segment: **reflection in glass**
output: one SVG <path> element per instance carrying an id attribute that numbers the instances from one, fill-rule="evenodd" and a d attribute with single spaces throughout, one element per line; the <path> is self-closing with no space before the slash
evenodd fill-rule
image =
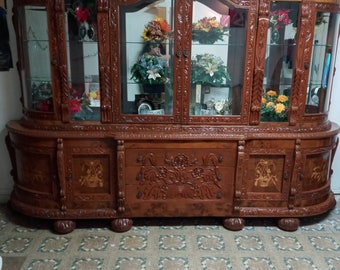
<path id="1" fill-rule="evenodd" d="M 99 80 L 98 53 L 96 17 L 96 8 L 95 1 L 65 1 L 66 18 L 68 46 L 68 67 L 70 83 L 70 107 L 71 119 L 76 120 L 100 120 L 100 87 Z"/>
<path id="2" fill-rule="evenodd" d="M 294 63 L 296 48 L 296 39 L 299 7 L 299 3 L 287 2 L 272 2 L 271 4 L 269 18 L 269 25 L 267 39 L 266 59 L 261 112 L 261 121 L 266 121 L 283 122 L 288 121 L 289 107 Z"/>
<path id="3" fill-rule="evenodd" d="M 141 3 L 121 8 L 121 51 L 122 59 L 121 63 L 122 97 L 122 110 L 124 114 L 146 114 L 150 115 L 161 114 L 172 114 L 173 104 L 173 82 L 172 59 L 170 58 L 172 47 L 171 31 L 173 4 L 171 1 L 164 1 L 160 0 L 146 5 Z"/>
<path id="4" fill-rule="evenodd" d="M 48 39 L 47 20 L 47 13 L 45 7 L 31 6 L 24 6 L 19 11 L 19 15 L 21 30 L 21 34 L 23 37 L 23 42 L 22 46 L 23 50 L 24 71 L 22 73 L 24 84 L 23 84 L 25 107 L 35 110 L 45 112 L 53 112 L 52 88 L 50 62 L 50 55 Z"/>
<path id="5" fill-rule="evenodd" d="M 309 76 L 309 83 L 307 91 L 305 113 L 321 113 L 326 112 L 330 93 L 327 88 L 330 79 L 329 72 L 332 66 L 334 51 L 334 33 L 336 33 L 337 18 L 336 14 L 327 12 L 318 12 L 314 31 L 313 47 L 310 71 Z"/>
<path id="6" fill-rule="evenodd" d="M 240 9 L 231 9 L 225 4 L 216 0 L 211 2 L 203 1 L 195 1 L 193 8 L 192 43 L 191 78 L 191 88 L 190 115 L 199 116 L 206 116 L 236 115 L 240 114 L 242 94 L 243 77 L 245 50 L 246 39 L 247 11 Z"/>

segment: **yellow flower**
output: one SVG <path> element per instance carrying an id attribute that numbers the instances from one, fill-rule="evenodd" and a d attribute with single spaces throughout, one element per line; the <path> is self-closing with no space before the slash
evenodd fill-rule
<path id="1" fill-rule="evenodd" d="M 268 102 L 266 105 L 267 108 L 274 107 L 275 106 L 273 102 Z"/>
<path id="2" fill-rule="evenodd" d="M 286 108 L 284 104 L 279 103 L 277 104 L 276 104 L 275 108 L 275 112 L 278 114 L 282 113 L 285 109 Z"/>
<path id="3" fill-rule="evenodd" d="M 262 96 L 262 100 L 261 103 L 264 104 L 267 102 L 267 99 L 263 97 Z"/>
<path id="4" fill-rule="evenodd" d="M 288 101 L 288 97 L 285 95 L 280 95 L 277 97 L 277 101 L 282 103 Z"/>
<path id="5" fill-rule="evenodd" d="M 267 92 L 267 96 L 269 97 L 273 97 L 277 96 L 277 95 L 276 91 L 272 90 L 270 90 Z"/>

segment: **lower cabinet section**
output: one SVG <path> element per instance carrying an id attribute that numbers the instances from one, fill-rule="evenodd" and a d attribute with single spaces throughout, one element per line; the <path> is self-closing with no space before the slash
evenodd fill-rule
<path id="1" fill-rule="evenodd" d="M 265 217 L 278 219 L 278 227 L 291 232 L 299 227 L 299 217 L 318 215 L 328 211 L 335 205 L 334 196 L 330 189 L 331 167 L 337 144 L 335 134 L 319 139 L 295 139 L 201 140 L 149 140 L 116 139 L 108 136 L 94 138 L 72 135 L 65 133 L 61 136 L 46 132 L 45 136 L 40 136 L 11 131 L 7 139 L 7 143 L 13 167 L 14 188 L 9 203 L 15 210 L 30 216 L 54 220 L 54 230 L 59 233 L 70 233 L 76 226 L 76 219 L 112 219 L 112 230 L 121 232 L 129 230 L 133 223 L 133 218 L 148 217 L 220 217 L 224 219 L 222 223 L 227 229 L 238 230 L 243 228 L 245 218 Z"/>

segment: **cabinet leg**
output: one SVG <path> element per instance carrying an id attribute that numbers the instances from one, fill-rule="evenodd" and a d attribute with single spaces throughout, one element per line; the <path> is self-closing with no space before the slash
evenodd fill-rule
<path id="1" fill-rule="evenodd" d="M 132 219 L 124 218 L 117 218 L 119 219 L 114 219 L 111 223 L 111 227 L 113 231 L 120 232 L 125 232 L 131 229 L 133 223 Z"/>
<path id="2" fill-rule="evenodd" d="M 223 225 L 226 229 L 234 231 L 237 231 L 242 230 L 245 224 L 245 220 L 242 218 L 226 218 L 223 223 Z"/>
<path id="3" fill-rule="evenodd" d="M 56 232 L 60 234 L 66 234 L 72 232 L 76 227 L 76 222 L 71 220 L 57 220 L 53 222 L 53 227 Z"/>
<path id="4" fill-rule="evenodd" d="M 300 224 L 300 220 L 297 218 L 282 218 L 278 220 L 278 227 L 283 230 L 288 231 L 296 231 L 298 228 Z"/>

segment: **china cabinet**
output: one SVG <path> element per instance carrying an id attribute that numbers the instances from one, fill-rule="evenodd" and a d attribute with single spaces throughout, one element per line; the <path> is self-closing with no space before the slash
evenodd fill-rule
<path id="1" fill-rule="evenodd" d="M 29 216 L 53 220 L 54 230 L 59 233 L 72 232 L 78 219 L 110 219 L 112 230 L 121 232 L 131 229 L 133 218 L 164 217 L 220 217 L 226 229 L 242 230 L 246 218 L 277 218 L 279 228 L 293 232 L 299 225 L 299 218 L 322 214 L 334 208 L 335 200 L 330 187 L 333 159 L 338 143 L 339 126 L 328 119 L 339 24 L 338 18 L 339 6 L 335 0 L 315 0 L 285 1 L 251 0 L 14 0 L 13 16 L 19 53 L 18 70 L 21 82 L 23 118 L 8 122 L 7 144 L 12 162 L 14 185 L 9 204 L 16 210 Z"/>

